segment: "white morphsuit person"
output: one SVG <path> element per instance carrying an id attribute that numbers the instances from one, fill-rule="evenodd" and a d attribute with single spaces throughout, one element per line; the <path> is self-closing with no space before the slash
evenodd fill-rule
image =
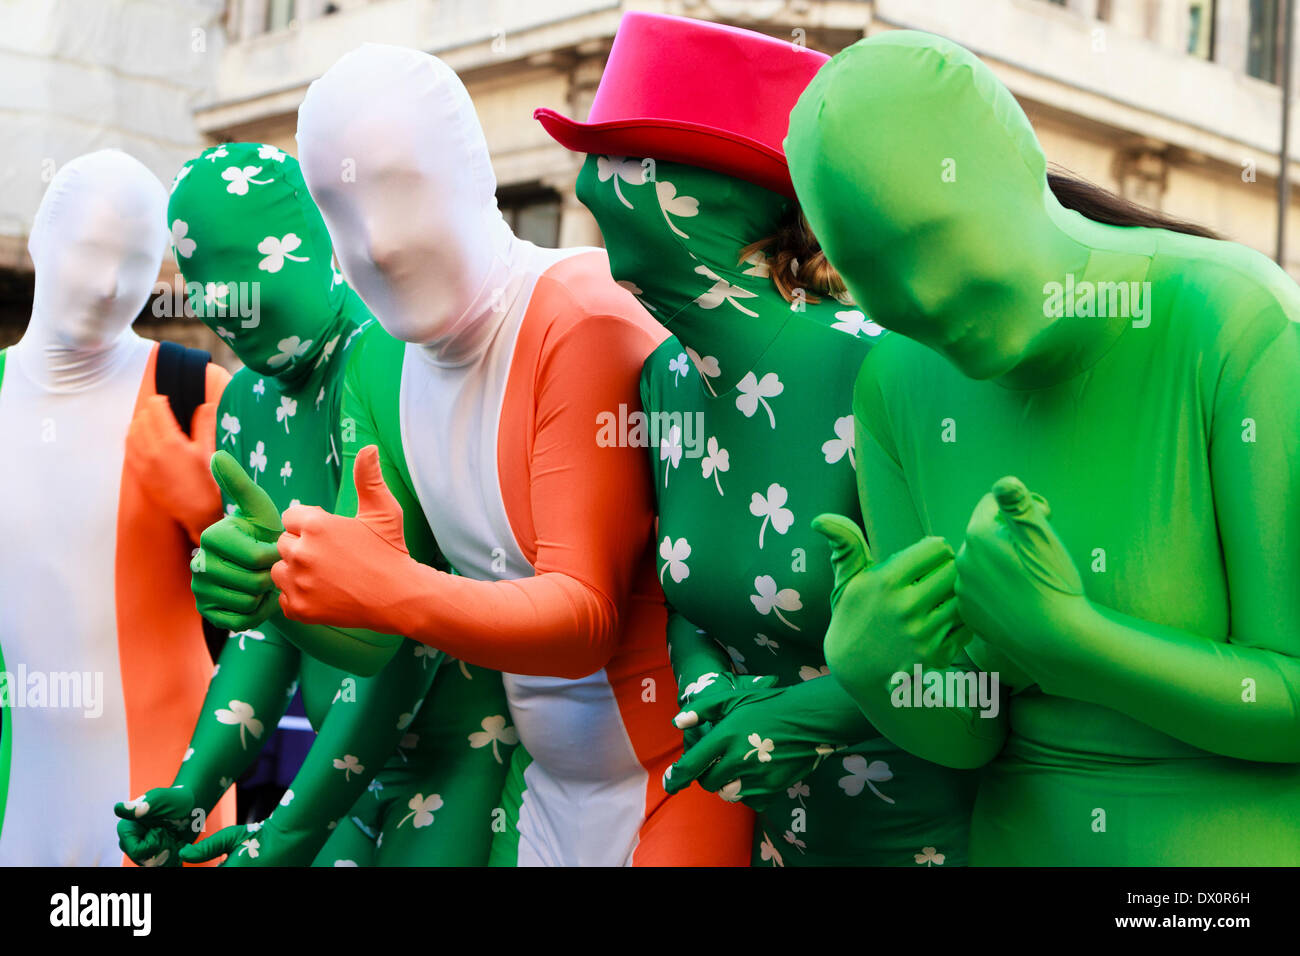
<path id="1" fill-rule="evenodd" d="M 36 213 L 28 247 L 36 270 L 31 320 L 20 342 L 0 353 L 0 501 L 0 669 L 4 727 L 0 742 L 0 865 L 118 865 L 121 861 L 111 809 L 115 795 L 145 781 L 153 764 L 179 761 L 212 667 L 188 589 L 189 513 L 186 519 L 159 506 L 149 490 L 161 484 L 198 488 L 195 470 L 212 441 L 210 412 L 194 415 L 192 441 L 170 420 L 171 434 L 151 427 L 161 413 L 153 391 L 157 344 L 135 335 L 130 325 L 147 303 L 167 245 L 166 189 L 146 167 L 123 152 L 104 149 L 70 161 L 55 174 Z M 210 403 L 227 376 L 210 365 L 204 395 Z M 129 466 L 130 446 L 151 466 Z M 158 458 L 171 460 L 169 475 L 152 466 Z"/>
<path id="2" fill-rule="evenodd" d="M 493 847 L 493 864 L 722 863 L 748 860 L 749 812 L 698 791 L 667 799 L 660 780 L 682 744 L 664 635 L 665 612 L 651 548 L 652 495 L 643 447 L 600 447 L 595 430 L 599 413 L 638 407 L 640 366 L 667 334 L 613 278 L 601 249 L 544 249 L 514 236 L 496 206 L 496 183 L 486 143 L 468 93 L 449 66 L 421 51 L 367 44 L 342 58 L 311 86 L 299 112 L 298 142 L 304 178 L 329 230 L 343 273 L 390 336 L 369 340 L 349 366 L 343 416 L 378 446 L 386 477 L 354 442 L 345 452 L 345 484 L 355 456 L 360 519 L 289 508 L 273 574 L 289 619 L 405 635 L 473 664 L 503 671 L 517 747 L 502 801 L 509 822 Z M 384 478 L 410 511 L 419 510 L 457 576 L 415 563 L 406 553 Z"/>

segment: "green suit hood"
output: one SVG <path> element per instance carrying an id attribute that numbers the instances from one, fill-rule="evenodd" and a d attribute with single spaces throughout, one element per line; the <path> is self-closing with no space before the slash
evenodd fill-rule
<path id="1" fill-rule="evenodd" d="M 819 72 L 793 109 L 786 146 L 793 182 L 810 224 L 853 296 L 877 322 L 936 349 L 972 378 L 1001 377 L 1044 350 L 1077 365 L 1085 352 L 1123 330 L 1118 318 L 1088 326 L 1059 320 L 1047 290 L 1052 283 L 1135 281 L 1145 276 L 1159 230 L 1101 225 L 1061 206 L 1048 187 L 1046 157 L 1021 107 L 988 67 L 970 52 L 942 37 L 911 31 L 894 31 L 858 42 L 837 55 Z"/>

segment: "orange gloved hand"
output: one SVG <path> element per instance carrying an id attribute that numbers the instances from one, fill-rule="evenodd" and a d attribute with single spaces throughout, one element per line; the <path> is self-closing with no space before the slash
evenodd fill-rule
<path id="1" fill-rule="evenodd" d="M 152 395 L 147 398 L 131 422 L 126 439 L 126 462 L 150 499 L 183 526 L 196 545 L 203 530 L 222 516 L 220 492 L 210 472 L 209 463 L 214 450 L 216 403 L 207 401 L 196 408 L 191 425 L 191 438 L 183 432 L 176 420 L 166 395 Z"/>
<path id="2" fill-rule="evenodd" d="M 280 558 L 271 569 L 272 580 L 280 592 L 279 605 L 287 618 L 305 623 L 369 629 L 385 633 L 401 633 L 393 624 L 395 597 L 422 571 L 433 571 L 417 563 L 410 555 L 404 541 L 402 511 L 382 477 L 377 446 L 370 445 L 359 451 L 353 469 L 359 507 L 355 519 L 334 515 L 314 506 L 294 506 L 283 513 L 284 532 L 277 541 Z"/>

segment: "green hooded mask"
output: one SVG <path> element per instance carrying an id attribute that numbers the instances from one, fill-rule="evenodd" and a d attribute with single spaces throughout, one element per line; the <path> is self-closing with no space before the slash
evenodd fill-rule
<path id="1" fill-rule="evenodd" d="M 304 377 L 339 331 L 366 317 L 364 306 L 334 268 L 332 246 L 324 223 L 302 179 L 297 160 L 272 145 L 231 142 L 209 149 L 180 169 L 174 182 L 168 212 L 173 253 L 186 282 L 190 306 L 201 320 L 229 344 L 241 361 L 253 370 L 291 384 Z"/>
<path id="2" fill-rule="evenodd" d="M 746 181 L 691 165 L 646 159 L 588 155 L 577 180 L 577 196 L 596 218 L 606 242 L 612 276 L 637 296 L 650 312 L 688 347 L 711 392 L 726 392 L 750 368 L 790 319 L 810 310 L 823 310 L 827 326 L 837 321 L 831 314 L 840 312 L 849 323 L 861 318 L 855 307 L 821 296 L 819 302 L 786 302 L 770 279 L 767 255 L 760 251 L 739 262 L 741 249 L 774 232 L 791 204 L 789 199 Z M 738 334 L 737 322 L 744 325 L 744 334 Z"/>
<path id="3" fill-rule="evenodd" d="M 1025 115 L 1009 91 L 977 57 L 942 37 L 910 31 L 895 31 L 859 42 L 837 54 L 815 77 L 793 110 L 786 144 L 792 178 L 811 227 L 855 298 L 878 323 L 936 349 L 972 379 L 1004 377 L 1007 384 L 1038 386 L 1084 368 L 1107 349 L 1128 323 L 1126 315 L 1075 314 L 1052 290 L 1128 288 L 1146 278 L 1158 231 L 1100 224 L 1061 206 L 1047 185 L 1045 156 Z"/>

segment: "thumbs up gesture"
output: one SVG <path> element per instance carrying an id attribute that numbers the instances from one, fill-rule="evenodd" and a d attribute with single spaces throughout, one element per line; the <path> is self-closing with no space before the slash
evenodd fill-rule
<path id="1" fill-rule="evenodd" d="M 284 512 L 284 534 L 278 539 L 279 560 L 271 570 L 272 581 L 280 590 L 280 607 L 288 618 L 305 623 L 369 629 L 389 634 L 393 629 L 385 618 L 394 594 L 394 585 L 408 575 L 414 563 L 404 542 L 402 509 L 383 479 L 377 446 L 370 445 L 359 451 L 352 470 L 359 504 L 355 519 L 334 515 L 314 506 L 295 506 Z"/>
<path id="2" fill-rule="evenodd" d="M 1090 609 L 1076 565 L 1050 523 L 1050 508 L 1041 496 L 1031 493 L 1019 479 L 1005 476 L 978 502 L 968 525 L 965 541 L 956 559 L 957 578 L 956 589 L 961 615 L 986 643 L 1033 676 L 1081 613 Z"/>
<path id="3" fill-rule="evenodd" d="M 954 585 L 956 574 L 951 546 L 941 537 L 926 537 L 878 563 L 873 560 L 863 534 L 855 522 L 841 515 L 825 514 L 813 520 L 813 528 L 829 540 L 835 577 L 832 595 L 832 618 L 825 640 L 825 654 L 831 672 L 853 697 L 886 694 L 890 675 L 899 670 L 909 671 L 917 660 L 928 668 L 948 666 L 971 635 L 958 617 Z"/>
<path id="4" fill-rule="evenodd" d="M 283 531 L 278 510 L 266 492 L 251 479 L 229 453 L 218 450 L 211 458 L 212 475 L 224 493 L 235 504 L 235 510 L 205 530 L 200 537 L 200 548 L 191 561 L 192 587 L 200 613 L 217 626 L 236 631 L 257 627 L 276 610 L 276 597 L 270 571 L 278 555 L 275 543 Z"/>

